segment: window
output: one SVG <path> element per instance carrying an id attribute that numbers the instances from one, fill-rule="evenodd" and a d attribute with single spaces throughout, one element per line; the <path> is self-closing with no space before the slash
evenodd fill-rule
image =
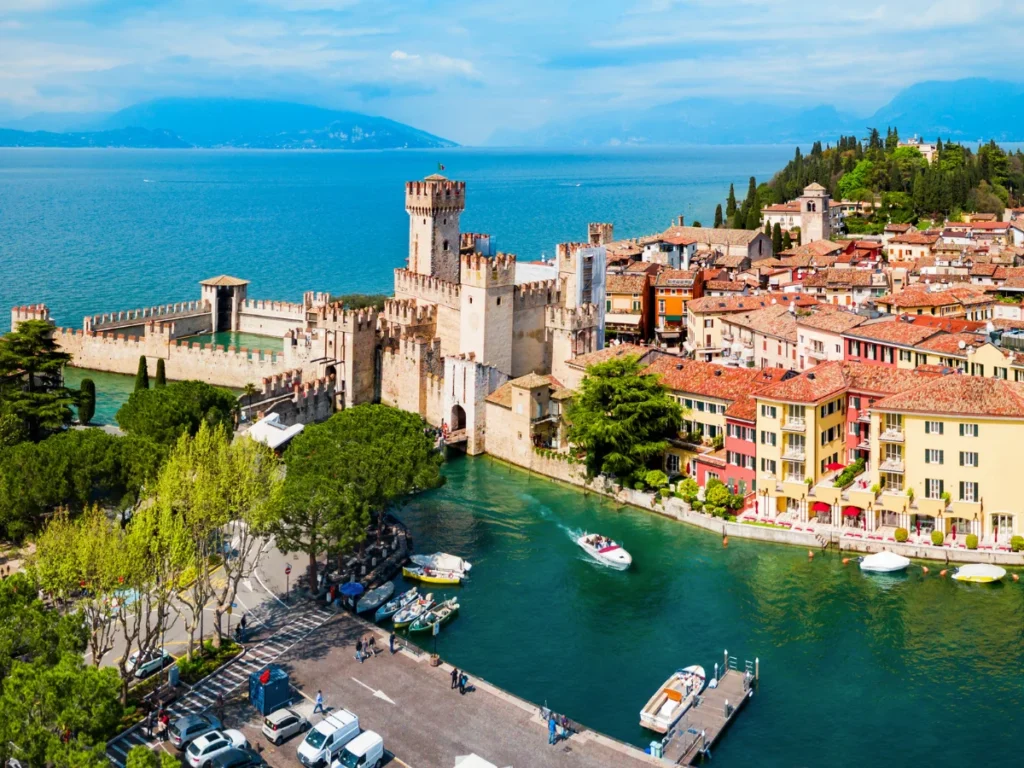
<path id="1" fill-rule="evenodd" d="M 761 444 L 766 445 L 776 446 L 777 444 L 776 439 L 777 437 L 775 433 L 762 430 L 761 433 Z"/>
<path id="2" fill-rule="evenodd" d="M 995 378 L 1004 379 L 1005 381 L 1008 377 L 1008 372 L 1007 368 L 1003 367 L 994 367 L 994 374 Z"/>
<path id="3" fill-rule="evenodd" d="M 900 362 L 912 362 L 912 352 L 908 350 L 903 350 L 901 349 L 899 353 L 899 358 Z"/>
<path id="4" fill-rule="evenodd" d="M 960 494 L 960 501 L 967 502 L 976 502 L 980 499 L 979 490 L 978 482 L 965 482 L 961 481 L 959 484 Z"/>
<path id="5" fill-rule="evenodd" d="M 696 401 L 696 410 L 699 412 L 705 412 L 705 406 L 706 408 L 705 402 L 701 401 Z"/>
<path id="6" fill-rule="evenodd" d="M 978 458 L 978 452 L 968 452 L 960 451 L 960 465 L 968 467 L 979 467 Z"/>
<path id="7" fill-rule="evenodd" d="M 704 322 L 704 329 L 713 328 L 713 319 L 705 319 Z"/>
<path id="8" fill-rule="evenodd" d="M 684 402 L 685 407 L 689 410 L 693 410 L 693 400 L 691 399 L 685 399 Z"/>
<path id="9" fill-rule="evenodd" d="M 638 300 L 633 300 L 632 305 L 632 311 L 637 312 L 641 310 L 641 302 Z"/>
<path id="10" fill-rule="evenodd" d="M 658 301 L 659 307 L 659 313 L 664 314 L 665 312 L 665 302 L 663 299 Z"/>
<path id="11" fill-rule="evenodd" d="M 611 300 L 606 300 L 606 312 L 611 312 L 612 307 L 612 303 Z"/>
<path id="12" fill-rule="evenodd" d="M 680 470 L 680 457 L 676 454 L 669 453 L 666 457 L 666 471 L 670 474 L 678 474 Z"/>
<path id="13" fill-rule="evenodd" d="M 761 471 L 775 475 L 776 473 L 776 461 L 763 458 L 761 460 Z"/>
<path id="14" fill-rule="evenodd" d="M 761 416 L 765 418 L 769 418 L 774 419 L 777 417 L 777 410 L 775 406 L 761 405 Z"/>
<path id="15" fill-rule="evenodd" d="M 851 407 L 859 411 L 861 407 L 861 400 L 859 396 L 852 396 L 850 401 Z"/>
<path id="16" fill-rule="evenodd" d="M 943 423 L 936 421 L 925 421 L 925 434 L 934 434 L 943 435 Z M 961 424 L 961 435 L 963 435 L 962 426 Z"/>
<path id="17" fill-rule="evenodd" d="M 960 436 L 965 437 L 978 437 L 979 433 L 979 425 L 975 424 L 968 424 L 960 423 Z"/>
<path id="18" fill-rule="evenodd" d="M 926 449 L 925 454 L 925 464 L 943 464 L 943 451 L 936 449 Z M 961 451 L 961 464 L 963 464 L 963 453 Z"/>

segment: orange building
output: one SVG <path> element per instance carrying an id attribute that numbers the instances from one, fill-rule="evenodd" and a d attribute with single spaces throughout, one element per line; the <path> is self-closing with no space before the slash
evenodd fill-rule
<path id="1" fill-rule="evenodd" d="M 655 280 L 655 331 L 660 342 L 681 344 L 685 331 L 686 305 L 689 301 L 703 296 L 704 280 L 702 271 L 698 269 L 690 270 L 675 270 L 667 269 L 658 274 Z"/>

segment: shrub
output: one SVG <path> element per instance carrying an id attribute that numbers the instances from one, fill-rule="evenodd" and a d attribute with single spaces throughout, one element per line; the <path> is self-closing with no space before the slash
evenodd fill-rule
<path id="1" fill-rule="evenodd" d="M 94 381 L 89 378 L 83 378 L 80 384 L 80 390 L 78 404 L 78 410 L 79 420 L 82 425 L 87 425 L 92 419 L 95 413 L 96 397 L 96 393 Z"/>
<path id="2" fill-rule="evenodd" d="M 906 494 L 912 503 L 913 502 L 915 495 L 914 489 L 912 487 L 908 487 L 906 490 Z"/>
<path id="3" fill-rule="evenodd" d="M 881 487 L 879 483 L 876 483 L 871 486 L 870 490 L 873 494 L 877 495 L 881 490 Z"/>
<path id="4" fill-rule="evenodd" d="M 894 537 L 897 542 L 905 542 L 908 540 L 909 536 L 907 529 L 903 528 L 898 528 L 895 530 Z"/>
<path id="5" fill-rule="evenodd" d="M 866 464 L 864 458 L 859 458 L 851 464 L 846 467 L 835 479 L 833 486 L 839 488 L 845 487 L 853 482 L 854 478 L 864 471 Z"/>
<path id="6" fill-rule="evenodd" d="M 720 434 L 714 437 L 712 441 L 712 445 L 716 450 L 720 450 L 724 445 L 724 435 Z"/>
<path id="7" fill-rule="evenodd" d="M 658 492 L 661 498 L 668 498 L 672 493 L 666 488 L 659 488 Z"/>
<path id="8" fill-rule="evenodd" d="M 726 516 L 727 521 L 732 522 L 736 522 L 737 518 L 736 515 L 735 515 L 730 514 Z"/>
<path id="9" fill-rule="evenodd" d="M 933 530 L 931 534 L 931 540 L 933 545 L 937 546 L 941 546 L 944 541 L 944 535 L 941 531 L 937 530 Z"/>
<path id="10" fill-rule="evenodd" d="M 645 491 L 646 486 L 643 480 L 637 480 L 634 485 L 634 489 L 638 491 Z"/>
<path id="11" fill-rule="evenodd" d="M 977 535 L 973 534 L 968 534 L 966 537 L 966 545 L 967 549 L 972 550 L 976 550 L 978 545 L 978 539 Z"/>
<path id="12" fill-rule="evenodd" d="M 941 499 L 948 505 L 951 499 L 951 495 L 949 491 L 943 491 L 941 494 Z"/>
<path id="13" fill-rule="evenodd" d="M 699 487 L 693 478 L 688 477 L 678 485 L 680 498 L 692 505 L 698 497 Z"/>
<path id="14" fill-rule="evenodd" d="M 1017 535 L 1011 537 L 1011 541 L 1010 542 L 1012 551 L 1017 552 L 1024 550 L 1024 537 Z"/>
<path id="15" fill-rule="evenodd" d="M 653 489 L 661 489 L 668 485 L 668 477 L 662 470 L 652 470 L 645 473 L 644 480 L 649 487 Z"/>

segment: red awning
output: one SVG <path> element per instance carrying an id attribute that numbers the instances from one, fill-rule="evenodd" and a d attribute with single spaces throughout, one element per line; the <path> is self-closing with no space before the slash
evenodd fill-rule
<path id="1" fill-rule="evenodd" d="M 856 517 L 862 514 L 863 510 L 854 506 L 847 506 L 843 508 L 842 515 L 849 517 Z"/>
<path id="2" fill-rule="evenodd" d="M 833 462 L 826 465 L 825 469 L 830 472 L 835 471 L 841 470 L 845 468 L 845 465 L 838 463 Z"/>
<path id="3" fill-rule="evenodd" d="M 814 512 L 828 512 L 831 510 L 831 506 L 827 503 L 819 501 L 814 503 L 812 508 Z"/>

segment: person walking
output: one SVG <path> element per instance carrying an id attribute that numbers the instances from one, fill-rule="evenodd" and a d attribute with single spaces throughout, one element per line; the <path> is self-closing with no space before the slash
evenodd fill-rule
<path id="1" fill-rule="evenodd" d="M 554 745 L 557 740 L 556 724 L 554 716 L 550 715 L 548 720 L 549 740 L 549 745 Z"/>
<path id="2" fill-rule="evenodd" d="M 318 689 L 315 700 L 315 704 L 313 714 L 315 714 L 318 712 L 322 714 L 326 714 L 324 707 L 324 701 L 323 696 L 321 690 Z"/>
<path id="3" fill-rule="evenodd" d="M 218 718 L 223 725 L 224 717 L 224 699 L 222 694 L 218 693 L 215 700 L 215 712 Z"/>
<path id="4" fill-rule="evenodd" d="M 146 722 L 146 726 L 147 738 L 153 738 L 154 722 L 155 718 L 153 709 L 151 707 L 147 713 Z"/>
<path id="5" fill-rule="evenodd" d="M 376 648 L 375 637 L 371 634 L 367 640 L 366 647 L 368 648 L 367 655 L 371 657 L 376 657 Z"/>
<path id="6" fill-rule="evenodd" d="M 460 674 L 459 679 L 458 687 L 460 695 L 465 695 L 468 682 L 468 676 L 464 672 Z"/>
<path id="7" fill-rule="evenodd" d="M 389 646 L 390 652 L 393 656 L 396 652 L 396 648 L 395 645 L 396 637 L 395 633 L 392 631 L 389 637 Z"/>
<path id="8" fill-rule="evenodd" d="M 451 689 L 453 690 L 457 687 L 459 676 L 459 669 L 453 667 L 451 674 Z"/>
<path id="9" fill-rule="evenodd" d="M 355 657 L 361 664 L 363 661 L 363 656 L 362 652 L 363 646 L 361 638 L 356 641 L 355 652 Z"/>
<path id="10" fill-rule="evenodd" d="M 170 718 L 166 711 L 162 709 L 158 719 L 159 725 L 159 730 L 162 741 L 168 741 L 168 736 L 169 722 Z"/>

